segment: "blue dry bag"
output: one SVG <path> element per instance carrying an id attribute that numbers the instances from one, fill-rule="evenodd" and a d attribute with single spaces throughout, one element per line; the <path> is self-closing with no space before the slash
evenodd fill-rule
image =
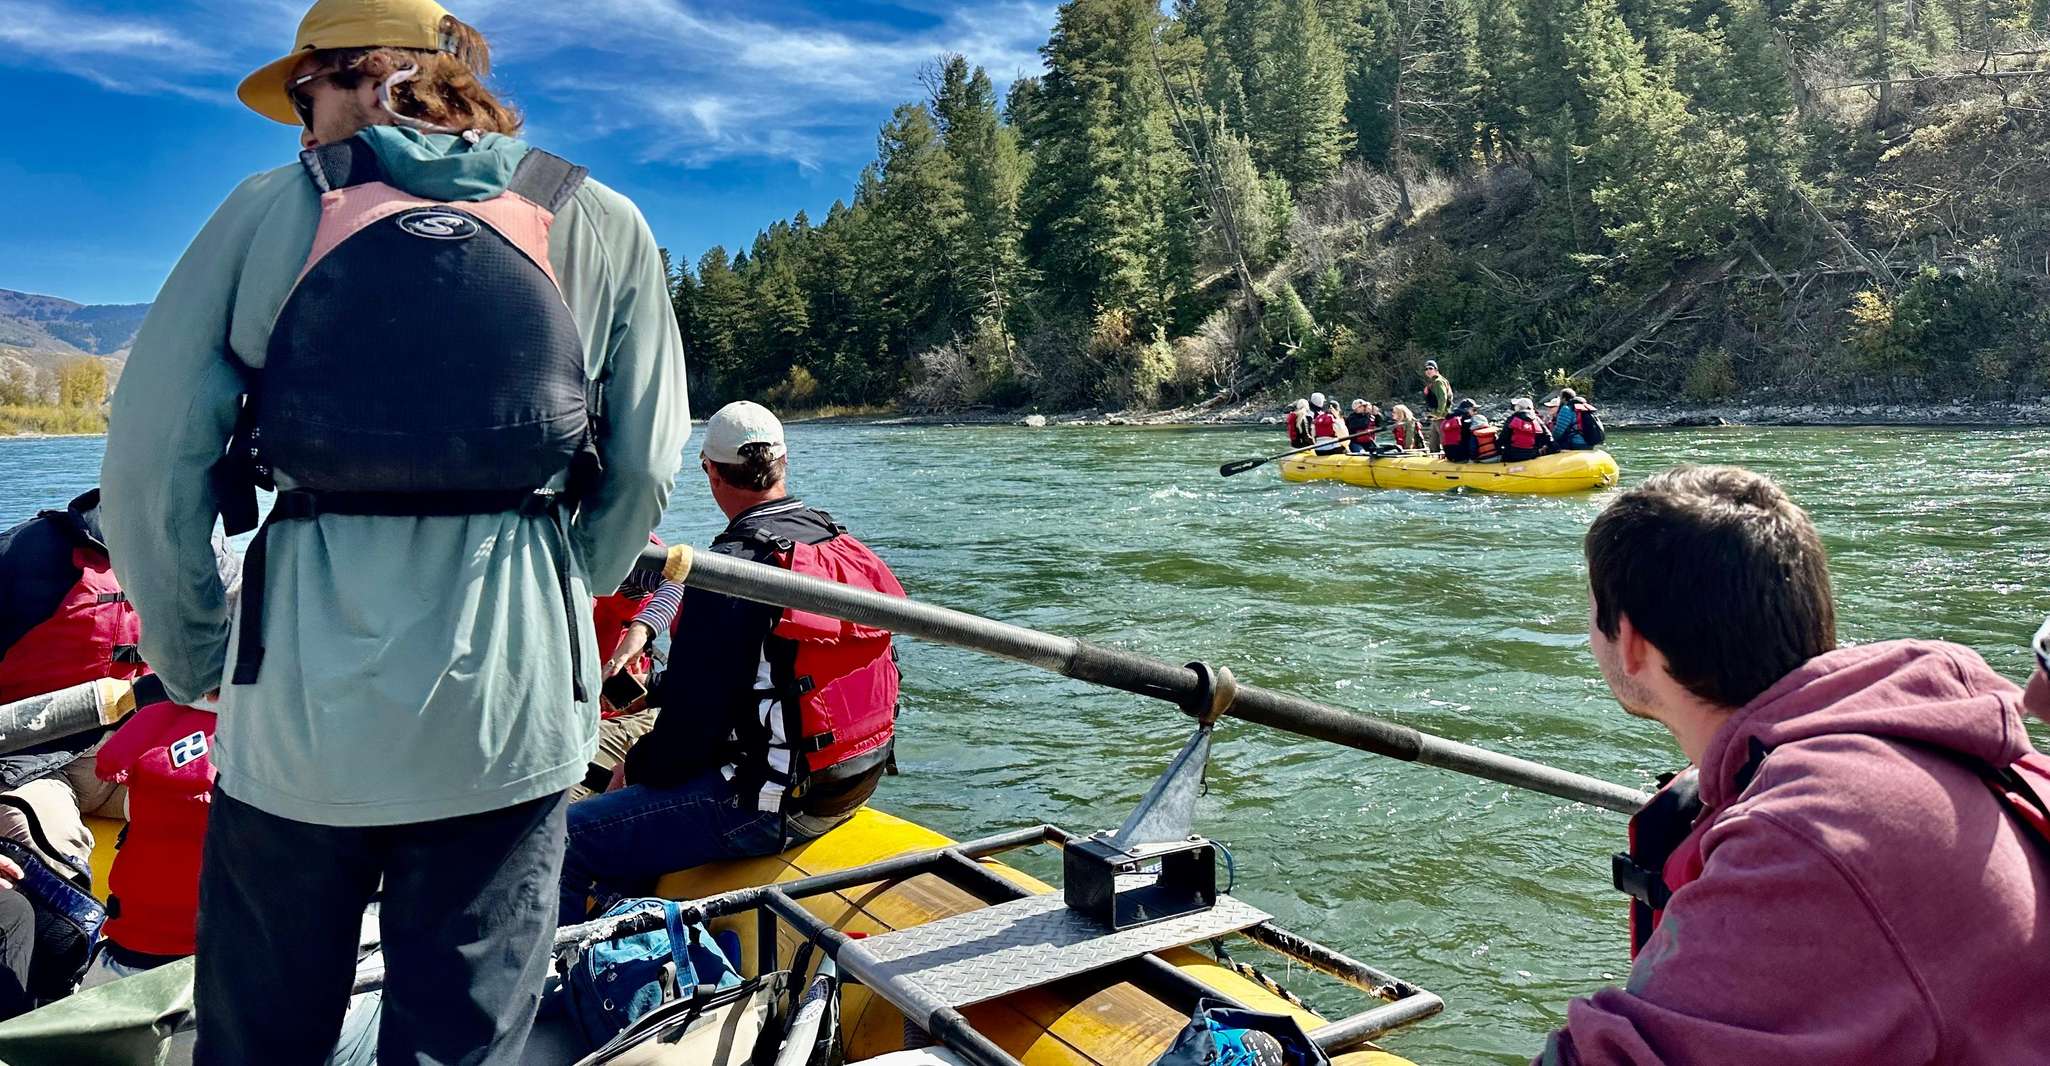
<path id="1" fill-rule="evenodd" d="M 1330 1066 L 1330 1058 L 1311 1040 L 1294 1017 L 1229 1007 L 1213 999 L 1199 1000 L 1194 1016 L 1154 1066 Z"/>
<path id="2" fill-rule="evenodd" d="M 595 1048 L 603 1045 L 645 1014 L 672 998 L 689 998 L 700 985 L 723 989 L 740 984 L 740 976 L 712 935 L 701 924 L 684 922 L 677 902 L 653 898 L 624 899 L 605 912 L 607 919 L 643 910 L 664 914 L 665 926 L 654 930 L 593 944 L 575 956 L 564 978 L 564 997 L 569 1012 L 582 1036 Z"/>

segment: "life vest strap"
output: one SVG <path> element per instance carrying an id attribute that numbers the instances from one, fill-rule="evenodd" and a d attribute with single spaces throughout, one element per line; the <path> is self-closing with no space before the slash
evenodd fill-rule
<path id="1" fill-rule="evenodd" d="M 529 516 L 560 514 L 567 501 L 562 494 L 534 490 L 487 492 L 402 493 L 289 491 L 279 494 L 271 511 L 245 552 L 235 664 L 229 683 L 249 686 L 258 680 L 265 653 L 262 639 L 268 534 L 276 521 L 310 520 L 322 514 L 338 514 L 407 517 L 443 517 L 514 512 Z M 584 697 L 576 649 L 580 646 L 573 631 L 571 639 L 575 695 L 579 703 Z M 565 605 L 569 602 L 567 570 L 562 575 Z"/>
<path id="2" fill-rule="evenodd" d="M 516 168 L 505 190 L 533 202 L 553 214 L 560 211 L 586 179 L 589 168 L 576 165 L 545 151 L 531 147 Z"/>
<path id="3" fill-rule="evenodd" d="M 323 194 L 354 186 L 385 180 L 385 174 L 374 150 L 361 138 L 352 136 L 343 141 L 300 152 L 300 159 L 317 189 Z"/>

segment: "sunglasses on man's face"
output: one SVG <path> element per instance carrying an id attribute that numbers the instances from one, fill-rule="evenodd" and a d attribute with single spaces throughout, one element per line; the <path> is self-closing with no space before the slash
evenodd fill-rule
<path id="1" fill-rule="evenodd" d="M 341 72 L 338 68 L 308 74 L 291 80 L 286 85 L 287 95 L 296 113 L 305 127 L 311 129 L 313 125 L 313 102 L 302 89 L 313 83 L 331 78 Z"/>

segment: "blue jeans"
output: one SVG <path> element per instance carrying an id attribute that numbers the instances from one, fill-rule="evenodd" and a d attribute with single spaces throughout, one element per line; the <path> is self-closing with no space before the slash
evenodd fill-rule
<path id="1" fill-rule="evenodd" d="M 759 811 L 755 794 L 739 795 L 718 770 L 713 768 L 675 789 L 633 785 L 572 804 L 568 811 L 568 836 L 561 882 L 560 924 L 569 925 L 586 920 L 586 900 L 596 899 L 601 910 L 620 898 L 648 894 L 661 876 L 716 860 L 771 855 L 793 845 L 814 839 L 846 819 L 824 819 Z"/>

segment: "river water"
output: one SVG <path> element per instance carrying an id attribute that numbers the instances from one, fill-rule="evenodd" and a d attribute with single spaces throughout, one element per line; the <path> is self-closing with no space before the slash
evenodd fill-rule
<path id="1" fill-rule="evenodd" d="M 1608 497 L 1521 498 L 1386 492 L 1281 481 L 1272 466 L 1228 480 L 1215 473 L 1221 460 L 1279 451 L 1279 433 L 1253 430 L 793 426 L 792 486 L 881 550 L 915 598 L 1182 661 L 1200 658 L 1231 666 L 1243 680 L 1386 716 L 1438 734 L 1641 787 L 1684 761 L 1661 727 L 1624 716 L 1608 697 L 1587 652 L 1581 534 Z M 1608 885 L 1609 854 L 1622 842 L 1621 817 L 1493 784 L 1227 723 L 1221 727 L 1198 828 L 1231 848 L 1239 894 L 1301 931 L 1445 996 L 1447 1012 L 1386 1042 L 1419 1062 L 1522 1062 L 1562 1018 L 1565 1002 L 1626 974 L 1624 907 Z M 2037 430 L 1720 429 L 1613 434 L 1626 485 L 1677 462 L 1736 462 L 1776 475 L 1814 516 L 1831 549 L 1842 636 L 1853 643 L 1913 635 L 1961 641 L 2018 681 L 2030 664 L 2024 645 L 2050 604 L 2050 445 Z M 960 838 L 1043 820 L 1081 831 L 1116 825 L 1187 734 L 1187 721 L 1168 707 L 953 649 L 908 643 L 900 777 L 886 780 L 876 804 Z M 67 499 L 96 479 L 100 440 L 0 440 L 0 526 Z M 722 525 L 692 464 L 660 532 L 701 545 Z M 1352 1010 L 1350 994 L 1315 981 L 1289 981 L 1327 1011 Z"/>

